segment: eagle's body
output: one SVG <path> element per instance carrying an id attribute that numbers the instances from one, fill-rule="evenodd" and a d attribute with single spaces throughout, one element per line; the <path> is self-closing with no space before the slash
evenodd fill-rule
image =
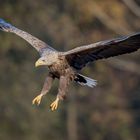
<path id="1" fill-rule="evenodd" d="M 93 62 L 99 59 L 103 59 L 119 55 L 136 51 L 140 48 L 140 33 L 135 34 L 130 36 L 122 37 L 110 40 L 98 42 L 93 44 L 83 46 L 79 47 L 76 48 L 66 52 L 60 52 L 49 46 L 49 45 L 35 37 L 26 32 L 19 29 L 1 19 L 0 20 L 0 28 L 2 31 L 14 33 L 19 36 L 26 40 L 29 43 L 39 52 L 40 56 L 40 58 L 36 62 L 35 66 L 46 65 L 48 66 L 49 72 L 48 76 L 47 76 L 42 90 L 40 94 L 33 100 L 33 105 L 35 102 L 38 106 L 40 104 L 42 96 L 44 96 L 50 90 L 52 83 L 55 78 L 57 78 L 60 80 L 58 92 L 56 99 L 51 105 L 51 110 L 55 110 L 57 109 L 59 100 L 63 100 L 66 96 L 66 92 L 68 88 L 69 82 L 74 81 L 82 85 L 86 85 L 90 87 L 92 87 L 96 86 L 96 80 L 89 78 L 78 73 L 81 69 L 87 65 L 88 63 Z"/>
<path id="2" fill-rule="evenodd" d="M 60 56 L 60 58 L 58 55 L 58 58 L 56 62 L 51 65 L 48 66 L 50 72 L 52 73 L 58 78 L 62 75 L 66 75 L 68 68 L 70 71 L 70 67 L 66 60 L 64 56 Z"/>

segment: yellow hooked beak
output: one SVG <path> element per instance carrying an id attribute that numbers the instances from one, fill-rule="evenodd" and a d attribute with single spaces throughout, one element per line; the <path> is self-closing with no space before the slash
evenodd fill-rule
<path id="1" fill-rule="evenodd" d="M 35 64 L 35 67 L 42 66 L 40 65 L 45 65 L 45 63 L 41 60 L 37 60 Z"/>

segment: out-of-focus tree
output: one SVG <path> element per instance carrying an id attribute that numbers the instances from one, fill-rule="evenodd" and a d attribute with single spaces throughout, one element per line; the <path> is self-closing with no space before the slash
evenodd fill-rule
<path id="1" fill-rule="evenodd" d="M 140 82 L 139 69 L 140 65 L 139 61 L 140 53 L 139 51 L 130 55 L 121 56 L 116 59 L 110 59 L 92 64 L 81 72 L 88 75 L 98 80 L 98 85 L 93 89 L 73 84 L 70 89 L 68 94 L 69 98 L 61 104 L 59 110 L 53 113 L 49 109 L 49 105 L 57 91 L 57 80 L 54 84 L 54 86 L 50 93 L 44 98 L 42 104 L 38 107 L 32 106 L 31 101 L 38 93 L 40 90 L 43 82 L 47 73 L 46 67 L 38 69 L 34 68 L 34 63 L 39 56 L 35 50 L 27 43 L 15 35 L 0 32 L 0 41 L 1 45 L 0 50 L 0 140 L 14 140 L 18 139 L 25 140 L 42 140 L 46 139 L 55 140 L 63 140 L 67 139 L 80 140 L 131 140 L 140 140 L 140 131 L 140 90 L 139 86 Z M 101 40 L 117 37 L 117 36 L 131 34 L 140 30 L 139 5 L 139 1 L 125 0 L 110 0 L 106 1 L 100 0 L 71 0 L 63 1 L 42 0 L 38 1 L 30 0 L 26 0 L 22 1 L 18 0 L 0 0 L 0 17 L 12 23 L 18 27 L 32 34 L 45 41 L 50 45 L 59 50 L 68 50 L 84 44 L 89 44 Z"/>

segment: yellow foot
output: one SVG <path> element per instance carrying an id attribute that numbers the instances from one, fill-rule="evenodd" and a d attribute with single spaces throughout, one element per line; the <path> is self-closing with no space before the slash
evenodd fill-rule
<path id="1" fill-rule="evenodd" d="M 59 100 L 57 97 L 56 99 L 50 106 L 51 110 L 53 111 L 57 109 L 58 108 L 58 104 Z"/>
<path id="2" fill-rule="evenodd" d="M 39 95 L 33 99 L 32 104 L 34 104 L 39 105 L 41 101 L 43 95 L 41 94 Z"/>

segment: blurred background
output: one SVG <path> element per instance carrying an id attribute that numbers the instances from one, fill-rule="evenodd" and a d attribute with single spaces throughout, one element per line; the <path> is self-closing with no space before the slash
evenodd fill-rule
<path id="1" fill-rule="evenodd" d="M 49 107 L 50 103 L 54 100 L 57 93 L 58 80 L 55 81 L 51 90 L 43 99 L 41 105 L 38 107 L 31 104 L 32 99 L 39 94 L 48 71 L 46 67 L 35 68 L 34 63 L 39 57 L 38 53 L 26 42 L 15 35 L 8 33 L 1 32 L 0 33 L 0 140 L 85 140 L 140 140 L 140 60 L 140 50 L 134 53 L 95 62 L 81 71 L 82 74 L 98 80 L 98 85 L 94 88 L 83 87 L 73 83 L 70 87 L 67 99 L 63 102 L 61 102 L 58 110 L 54 112 L 50 111 Z M 55 0 L 22 0 L 0 0 L 0 17 L 11 23 L 17 27 L 30 33 L 41 39 L 58 50 L 65 51 L 82 45 L 89 44 L 102 40 L 110 39 L 118 36 L 127 35 L 140 31 L 140 0 L 63 0 L 59 1 Z"/>

